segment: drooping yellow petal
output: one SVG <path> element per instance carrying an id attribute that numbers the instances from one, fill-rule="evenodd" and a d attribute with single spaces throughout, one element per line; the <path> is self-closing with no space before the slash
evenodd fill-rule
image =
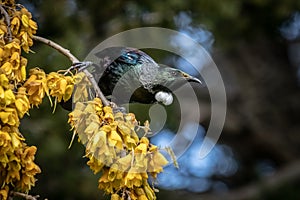
<path id="1" fill-rule="evenodd" d="M 0 86 L 1 86 L 6 89 L 7 89 L 9 85 L 9 81 L 5 74 L 1 74 L 0 77 Z"/>
<path id="2" fill-rule="evenodd" d="M 15 99 L 15 95 L 13 94 L 12 90 L 7 90 L 4 92 L 5 104 L 6 105 L 10 105 L 8 104 L 14 103 Z"/>
<path id="3" fill-rule="evenodd" d="M 11 63 L 9 62 L 5 62 L 1 67 L 2 70 L 7 74 L 11 74 L 13 69 L 13 67 Z"/>
<path id="4" fill-rule="evenodd" d="M 23 26 L 27 28 L 28 26 L 29 28 L 29 19 L 27 15 L 23 14 L 21 18 L 21 19 Z"/>
<path id="5" fill-rule="evenodd" d="M 37 23 L 30 19 L 29 21 L 29 25 L 31 29 L 36 30 L 37 30 L 38 26 L 37 27 Z"/>
<path id="6" fill-rule="evenodd" d="M 66 88 L 65 92 L 63 96 L 63 99 L 65 102 L 69 100 L 72 96 L 73 91 L 74 87 L 74 85 L 68 85 Z"/>
<path id="7" fill-rule="evenodd" d="M 111 200 L 121 200 L 121 197 L 117 194 L 112 194 L 111 196 Z"/>
<path id="8" fill-rule="evenodd" d="M 9 190 L 9 186 L 7 185 L 5 186 L 2 188 L 1 187 L 0 194 L 0 199 L 6 200 L 8 197 Z"/>

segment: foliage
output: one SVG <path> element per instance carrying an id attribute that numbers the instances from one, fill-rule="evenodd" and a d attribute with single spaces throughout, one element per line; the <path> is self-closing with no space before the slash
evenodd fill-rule
<path id="1" fill-rule="evenodd" d="M 4 5 L 13 5 L 13 2 L 9 1 L 1 5 L 1 12 L 3 16 L 8 15 L 9 19 L 2 17 L 0 24 L 0 75 L 0 126 L 0 159 L 1 163 L 0 168 L 0 183 L 1 187 L 0 194 L 1 199 L 7 199 L 10 188 L 14 188 L 18 191 L 28 192 L 35 183 L 35 175 L 41 172 L 40 168 L 34 162 L 34 156 L 37 150 L 35 146 L 27 146 L 25 139 L 19 130 L 20 120 L 28 111 L 33 105 L 37 105 L 28 94 L 29 88 L 25 86 L 31 83 L 26 81 L 26 71 L 27 59 L 21 56 L 22 51 L 29 53 L 29 47 L 33 45 L 32 38 L 37 29 L 37 25 L 31 18 L 31 14 L 25 8 L 13 6 L 8 9 Z M 10 28 L 7 23 L 11 24 Z M 10 19 L 12 21 L 4 21 Z"/>
<path id="2" fill-rule="evenodd" d="M 75 107 L 74 111 L 69 114 L 70 117 L 69 122 L 72 126 L 78 135 L 80 142 L 86 146 L 86 155 L 89 159 L 88 164 L 95 174 L 101 172 L 101 176 L 99 180 L 99 188 L 112 195 L 112 199 L 155 199 L 155 195 L 153 189 L 149 186 L 148 179 L 148 172 L 154 179 L 163 169 L 162 167 L 168 163 L 164 156 L 160 153 L 155 145 L 152 145 L 146 137 L 139 138 L 136 132 L 137 128 L 140 128 L 133 113 L 125 114 L 120 112 L 114 113 L 109 106 L 103 107 L 101 100 L 97 98 L 85 104 L 78 102 Z M 142 128 L 146 134 L 149 129 L 147 124 Z"/>
<path id="3" fill-rule="evenodd" d="M 37 148 L 33 146 L 27 146 L 24 137 L 19 131 L 20 121 L 29 110 L 40 105 L 45 97 L 48 97 L 52 105 L 52 97 L 56 107 L 57 102 L 66 101 L 71 98 L 75 84 L 78 84 L 77 93 L 74 94 L 74 99 L 77 103 L 73 112 L 69 114 L 69 122 L 74 129 L 74 134 L 78 135 L 79 141 L 86 146 L 86 155 L 89 159 L 88 164 L 95 174 L 101 172 L 101 176 L 99 180 L 99 188 L 112 195 L 110 199 L 156 199 L 154 189 L 148 184 L 148 173 L 155 179 L 158 173 L 162 172 L 164 167 L 168 162 L 156 146 L 152 145 L 145 136 L 149 130 L 149 125 L 148 121 L 144 126 L 140 126 L 133 113 L 126 114 L 119 112 L 113 112 L 112 106 L 103 106 L 101 100 L 97 98 L 87 102 L 87 85 L 90 84 L 84 73 L 73 74 L 68 70 L 62 70 L 58 72 L 45 73 L 42 69 L 36 68 L 31 69 L 28 78 L 26 74 L 27 59 L 21 56 L 22 51 L 26 53 L 31 52 L 30 48 L 33 44 L 34 36 L 38 26 L 32 19 L 30 12 L 22 6 L 11 1 L 4 1 L 0 5 L 2 16 L 0 27 L 0 70 L 1 74 L 0 89 L 0 159 L 1 163 L 0 186 L 0 197 L 5 200 L 16 191 L 28 193 L 31 187 L 35 185 L 35 175 L 41 172 L 39 166 L 34 163 L 34 158 Z M 136 132 L 143 130 L 143 137 L 139 138 Z"/>

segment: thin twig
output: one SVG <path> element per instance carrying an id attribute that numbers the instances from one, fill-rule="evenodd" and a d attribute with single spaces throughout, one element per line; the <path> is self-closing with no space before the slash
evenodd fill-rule
<path id="1" fill-rule="evenodd" d="M 81 62 L 72 54 L 71 54 L 69 50 L 64 48 L 60 45 L 48 39 L 38 36 L 33 36 L 33 39 L 37 41 L 45 44 L 53 48 L 59 52 L 67 57 L 73 64 L 76 63 Z M 109 106 L 110 104 L 110 103 L 106 98 L 98 86 L 98 84 L 96 80 L 95 80 L 93 76 L 88 70 L 84 69 L 83 71 L 93 86 L 96 92 L 96 96 L 100 98 L 101 99 L 104 106 Z"/>
<path id="2" fill-rule="evenodd" d="M 79 62 L 79 60 L 72 54 L 71 54 L 69 50 L 64 48 L 60 45 L 48 39 L 38 36 L 33 36 L 33 39 L 37 41 L 45 44 L 53 48 L 59 52 L 64 55 L 73 63 Z"/>
<path id="3" fill-rule="evenodd" d="M 4 17 L 7 27 L 7 37 L 9 42 L 13 41 L 12 40 L 12 37 L 10 20 L 9 14 L 7 12 L 4 8 L 3 5 L 0 5 L 0 10 L 2 14 Z"/>
<path id="4" fill-rule="evenodd" d="M 20 197 L 23 198 L 27 200 L 37 200 L 39 197 L 39 195 L 34 196 L 27 194 L 19 192 L 13 191 L 11 191 L 10 196 L 16 197 Z"/>

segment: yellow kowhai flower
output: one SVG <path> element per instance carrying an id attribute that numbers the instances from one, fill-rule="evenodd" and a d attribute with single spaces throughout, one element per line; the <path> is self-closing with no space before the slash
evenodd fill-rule
<path id="1" fill-rule="evenodd" d="M 0 199 L 8 199 L 9 189 L 20 190 L 18 191 L 27 192 L 33 186 L 36 181 L 34 177 L 37 173 L 40 173 L 40 168 L 34 162 L 34 155 L 36 151 L 36 146 L 28 147 L 24 141 L 25 140 L 19 131 L 18 127 L 20 123 L 20 119 L 29 109 L 31 104 L 36 106 L 41 103 L 41 100 L 48 92 L 45 73 L 41 70 L 35 69 L 31 70 L 31 77 L 23 84 L 26 79 L 26 73 L 27 59 L 21 56 L 21 49 L 29 53 L 29 48 L 33 43 L 32 36 L 36 33 L 37 27 L 36 23 L 31 19 L 32 17 L 28 11 L 20 6 L 16 7 L 13 0 L 6 0 L 1 3 L 7 11 L 9 16 L 10 24 L 7 24 L 3 16 L 0 20 L 0 178 Z M 10 39 L 8 36 L 8 27 L 12 34 Z M 68 95 L 70 92 L 66 92 Z"/>
<path id="2" fill-rule="evenodd" d="M 166 158 L 158 151 L 158 150 L 151 155 L 151 159 L 149 159 L 149 164 L 148 162 L 149 167 L 148 169 L 150 173 L 151 172 L 155 179 L 157 174 L 163 171 L 163 166 L 164 166 L 169 163 L 168 162 Z"/>
<path id="3" fill-rule="evenodd" d="M 30 108 L 30 104 L 29 100 L 26 95 L 26 89 L 25 87 L 21 87 L 17 89 L 19 90 L 18 91 L 16 95 L 15 106 L 18 112 L 18 115 L 21 119 L 24 115 L 24 114 L 28 112 Z"/>
<path id="4" fill-rule="evenodd" d="M 109 123 L 113 121 L 114 119 L 112 108 L 109 106 L 105 106 L 103 109 L 104 113 L 103 120 L 104 120 Z"/>
<path id="5" fill-rule="evenodd" d="M 18 52 L 20 55 L 21 51 L 20 43 L 19 39 L 15 38 L 12 41 L 4 45 L 3 50 L 2 56 L 1 56 L 3 60 L 7 60 L 8 61 L 13 53 L 16 52 Z"/>
<path id="6" fill-rule="evenodd" d="M 8 132 L 1 130 L 0 131 L 0 155 L 4 155 L 7 151 L 11 149 L 11 138 Z M 0 163 L 6 163 L 6 161 L 5 160 L 1 160 L 1 157 L 0 159 Z M 6 157 L 2 157 L 2 159 L 7 159 Z"/>
<path id="7" fill-rule="evenodd" d="M 61 74 L 55 72 L 51 72 L 48 76 L 47 74 L 47 84 L 49 88 L 50 92 L 50 95 L 56 98 L 58 102 L 61 102 L 62 100 L 66 101 L 70 99 L 72 95 L 74 87 L 76 76 L 73 77 L 69 76 L 65 76 Z"/>
<path id="8" fill-rule="evenodd" d="M 25 163 L 29 163 L 33 161 L 34 160 L 34 156 L 36 152 L 37 148 L 34 146 L 29 147 L 25 148 L 23 154 L 22 152 L 21 158 L 24 164 Z"/>
<path id="9" fill-rule="evenodd" d="M 136 195 L 141 196 L 139 195 L 144 195 L 145 193 L 143 189 L 139 187 L 140 188 L 137 188 L 133 191 L 131 192 L 134 192 Z"/>
<path id="10" fill-rule="evenodd" d="M 33 44 L 33 42 L 31 38 L 29 37 L 28 32 L 22 31 L 19 33 L 19 37 L 21 42 L 22 50 L 23 48 L 24 52 L 28 53 L 30 50 L 30 46 L 34 45 Z"/>
<path id="11" fill-rule="evenodd" d="M 23 7 L 20 11 L 15 11 L 13 14 L 13 18 L 11 22 L 12 26 L 12 30 L 13 36 L 19 39 L 23 50 L 27 53 L 30 51 L 29 47 L 33 45 L 32 35 L 35 34 L 37 29 L 37 24 L 30 18 L 32 18 L 31 14 L 27 9 Z"/>
<path id="12" fill-rule="evenodd" d="M 25 81 L 26 77 L 26 73 L 27 59 L 21 56 L 20 59 L 19 68 L 14 71 L 14 72 L 16 79 L 18 82 Z"/>
<path id="13" fill-rule="evenodd" d="M 18 38 L 13 38 L 13 40 L 5 45 L 4 48 L 8 54 L 12 54 L 12 52 L 17 52 L 21 50 L 20 41 Z"/>
<path id="14" fill-rule="evenodd" d="M 116 148 L 121 150 L 122 148 L 123 150 L 123 141 L 119 134 L 118 134 L 116 130 L 112 130 L 108 136 L 108 142 L 109 146 L 111 146 L 116 147 Z"/>
<path id="15" fill-rule="evenodd" d="M 148 200 L 155 200 L 156 198 L 155 194 L 153 190 L 148 183 L 149 182 L 147 182 L 143 184 L 143 189 Z"/>
<path id="16" fill-rule="evenodd" d="M 139 140 L 138 136 L 137 135 L 134 130 L 134 125 L 127 123 L 123 121 L 118 121 L 118 125 L 117 129 L 118 131 L 121 135 L 127 148 L 129 149 L 134 148 L 137 144 Z"/>
<path id="17" fill-rule="evenodd" d="M 40 68 L 35 68 L 30 70 L 30 76 L 24 84 L 23 86 L 26 88 L 27 93 L 30 104 L 37 106 L 42 103 L 41 102 L 45 95 L 49 96 L 49 90 L 47 84 L 47 80 L 46 75 L 44 71 L 39 69 Z"/>
<path id="18" fill-rule="evenodd" d="M 10 131 L 7 132 L 9 132 L 12 139 L 12 145 L 14 149 L 17 148 L 21 147 L 24 143 L 25 139 L 19 131 L 20 130 L 16 127 L 10 127 L 10 130 L 9 127 L 8 126 L 5 128 L 8 128 L 6 129 Z"/>
<path id="19" fill-rule="evenodd" d="M 10 61 L 9 61 L 12 65 L 13 66 L 13 70 L 17 70 L 19 68 L 20 62 L 20 53 L 18 52 L 13 52 L 10 58 Z"/>
<path id="20" fill-rule="evenodd" d="M 110 181 L 114 181 L 115 179 L 119 179 L 119 180 L 123 178 L 123 172 L 119 170 L 119 166 L 116 164 L 112 164 L 109 169 L 108 174 L 108 180 Z"/>
<path id="21" fill-rule="evenodd" d="M 13 66 L 12 63 L 8 62 L 5 62 L 1 67 L 1 68 L 7 76 L 11 76 L 13 70 Z"/>
<path id="22" fill-rule="evenodd" d="M 142 154 L 146 154 L 148 149 L 149 144 L 149 140 L 145 137 L 142 137 L 140 140 L 139 144 L 135 149 L 135 153 Z"/>
<path id="23" fill-rule="evenodd" d="M 26 146 L 24 147 L 23 147 L 22 151 L 19 151 L 20 155 L 18 156 L 22 159 L 20 161 L 22 168 L 21 173 L 21 177 L 19 182 L 17 182 L 16 187 L 23 191 L 28 192 L 31 188 L 31 187 L 35 185 L 36 178 L 35 180 L 34 176 L 38 173 L 41 173 L 41 171 L 39 167 L 33 162 L 34 160 L 34 156 L 36 152 L 37 148 L 34 146 L 29 146 L 31 147 Z"/>
<path id="24" fill-rule="evenodd" d="M 28 16 L 26 14 L 22 14 L 21 18 L 22 24 L 25 28 L 28 28 L 29 26 L 29 20 L 30 20 Z"/>
<path id="25" fill-rule="evenodd" d="M 133 162 L 132 158 L 133 158 L 132 154 L 127 154 L 127 155 L 120 158 L 115 162 L 118 164 L 119 170 L 124 172 L 129 170 L 132 164 L 132 160 Z"/>
<path id="26" fill-rule="evenodd" d="M 111 196 L 111 200 L 121 200 L 121 197 L 117 194 L 112 194 Z"/>
<path id="27" fill-rule="evenodd" d="M 0 194 L 0 199 L 6 200 L 8 197 L 9 188 L 7 185 L 5 186 L 2 188 L 1 187 Z"/>
<path id="28" fill-rule="evenodd" d="M 7 164 L 6 171 L 7 175 L 6 173 L 5 183 L 8 184 L 12 184 L 17 181 L 20 180 L 20 173 L 21 167 L 20 160 L 16 155 L 12 153 L 13 154 L 9 154 L 9 162 Z"/>
<path id="29" fill-rule="evenodd" d="M 100 99 L 96 98 L 94 100 L 83 103 L 76 103 L 75 108 L 69 115 L 69 122 L 74 130 L 78 135 L 79 141 L 86 145 L 86 155 L 89 159 L 88 164 L 94 173 L 101 172 L 98 188 L 103 190 L 107 193 L 112 194 L 112 198 L 119 198 L 124 199 L 128 198 L 135 199 L 156 199 L 155 194 L 153 190 L 149 185 L 147 181 L 148 177 L 148 173 L 154 177 L 162 171 L 164 165 L 168 163 L 157 147 L 151 144 L 146 137 L 139 138 L 135 130 L 138 128 L 143 129 L 146 133 L 149 129 L 149 123 L 146 123 L 144 127 L 139 126 L 133 114 L 114 113 L 111 107 L 107 106 L 103 107 Z M 135 192 L 138 187 L 140 189 L 138 194 Z M 152 161 L 152 159 L 157 159 L 157 161 Z"/>
<path id="30" fill-rule="evenodd" d="M 129 187 L 127 188 L 140 187 L 142 185 L 144 177 L 143 178 L 142 173 L 138 172 L 138 169 L 135 169 L 134 167 L 129 170 L 124 178 L 124 186 Z M 148 177 L 149 176 L 146 176 L 146 180 Z"/>
<path id="31" fill-rule="evenodd" d="M 5 90 L 1 87 L 3 86 L 0 86 L 0 105 L 4 107 L 6 107 L 6 106 L 11 104 L 15 102 L 15 96 L 12 91 L 13 90 L 7 89 L 9 90 Z"/>
<path id="32" fill-rule="evenodd" d="M 19 31 L 20 27 L 20 21 L 19 17 L 16 17 L 15 15 L 11 21 L 11 27 L 12 33 L 13 35 L 17 35 Z"/>
<path id="33" fill-rule="evenodd" d="M 1 63 L 3 60 L 3 55 L 5 54 L 3 50 L 3 48 L 1 48 L 2 47 L 1 42 L 1 31 L 0 29 L 0 65 L 3 65 Z"/>
<path id="34" fill-rule="evenodd" d="M 113 188 L 113 184 L 116 184 L 110 181 L 109 180 L 108 175 L 109 177 L 109 169 L 105 168 L 103 168 L 102 172 L 102 176 L 100 178 L 98 182 L 99 183 L 98 188 L 101 189 L 102 189 L 108 193 L 112 193 L 114 192 Z"/>
<path id="35" fill-rule="evenodd" d="M 34 176 L 41 171 L 39 167 L 34 163 L 34 156 L 36 152 L 36 147 L 34 146 L 29 147 L 23 142 L 24 138 L 20 134 L 16 127 L 3 126 L 5 127 L 1 127 L 0 136 L 1 153 L 0 160 L 0 169 L 2 166 L 3 170 L 0 172 L 5 172 L 3 182 L 0 181 L 0 185 L 12 185 L 18 190 L 26 192 L 33 186 L 36 180 L 35 180 Z M 7 146 L 5 153 L 3 146 Z"/>
<path id="36" fill-rule="evenodd" d="M 2 58 L 1 69 L 2 73 L 6 75 L 10 80 L 13 80 L 17 82 L 17 83 L 25 80 L 26 78 L 26 71 L 27 59 L 21 56 L 21 52 L 19 42 L 16 38 L 13 41 L 5 45 L 3 49 L 1 47 L 1 60 Z"/>
<path id="37" fill-rule="evenodd" d="M 13 0 L 2 0 L 2 4 L 9 6 L 14 7 L 15 3 L 15 1 Z"/>
<path id="38" fill-rule="evenodd" d="M 98 131 L 92 138 L 91 136 L 91 140 L 88 141 L 86 147 L 86 152 L 89 153 L 90 153 L 98 158 L 97 154 L 99 156 L 105 153 L 107 154 L 108 147 L 106 145 L 106 132 L 104 131 Z"/>
<path id="39" fill-rule="evenodd" d="M 1 86 L 5 89 L 7 89 L 9 86 L 9 80 L 6 76 L 5 74 L 0 74 L 0 86 Z"/>
<path id="40" fill-rule="evenodd" d="M 87 164 L 94 173 L 95 174 L 96 174 L 101 171 L 104 166 L 104 162 L 99 161 L 99 159 L 97 159 L 93 156 L 92 156 L 90 157 L 89 158 L 89 162 L 88 160 Z"/>
<path id="41" fill-rule="evenodd" d="M 138 196 L 137 200 L 147 200 L 149 199 L 145 196 L 147 195 L 142 194 L 144 195 Z"/>
<path id="42" fill-rule="evenodd" d="M 87 102 L 89 99 L 89 95 L 91 90 L 92 92 L 92 86 L 91 84 L 83 72 L 81 72 L 75 75 L 76 90 L 73 91 L 73 103 L 83 102 Z M 94 102 L 96 107 L 93 109 L 103 109 L 98 106 L 97 107 L 98 102 Z"/>
<path id="43" fill-rule="evenodd" d="M 14 108 L 10 108 L 6 107 L 6 108 L 0 110 L 0 118 L 3 124 L 7 124 L 11 126 L 19 126 L 19 120 L 17 112 Z"/>
<path id="44" fill-rule="evenodd" d="M 32 16 L 30 12 L 25 8 L 22 8 L 20 11 L 22 15 L 21 14 L 22 24 L 23 24 L 25 28 L 30 28 L 32 32 L 36 31 L 37 29 L 38 28 L 36 23 L 32 20 Z"/>

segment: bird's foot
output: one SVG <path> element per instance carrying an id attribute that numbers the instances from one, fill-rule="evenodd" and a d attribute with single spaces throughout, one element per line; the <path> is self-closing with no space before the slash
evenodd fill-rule
<path id="1" fill-rule="evenodd" d="M 120 112 L 124 114 L 125 112 L 126 114 L 126 108 L 125 107 L 121 107 L 116 104 L 112 102 L 110 102 L 110 106 L 112 107 L 114 113 L 116 113 Z"/>
<path id="2" fill-rule="evenodd" d="M 79 71 L 79 72 L 82 71 L 92 65 L 93 63 L 89 61 L 84 61 L 80 62 L 76 62 L 72 64 L 70 68 L 69 67 L 65 73 L 65 75 L 74 70 Z"/>
<path id="3" fill-rule="evenodd" d="M 74 68 L 71 70 L 75 70 L 82 71 L 87 68 L 93 64 L 93 62 L 89 61 L 84 61 L 80 62 L 77 62 L 72 64 L 71 68 Z"/>

